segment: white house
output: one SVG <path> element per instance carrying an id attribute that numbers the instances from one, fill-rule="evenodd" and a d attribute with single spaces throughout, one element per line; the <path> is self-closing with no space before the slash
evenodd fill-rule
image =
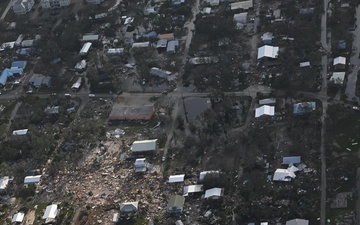
<path id="1" fill-rule="evenodd" d="M 275 108 L 274 106 L 264 105 L 258 108 L 256 108 L 255 114 L 255 118 L 256 118 L 260 117 L 264 115 L 273 116 L 275 115 Z"/>
<path id="2" fill-rule="evenodd" d="M 34 0 L 16 0 L 13 5 L 12 8 L 15 14 L 25 14 L 31 11 L 32 8 L 34 4 Z"/>
<path id="3" fill-rule="evenodd" d="M 25 215 L 25 213 L 21 212 L 17 212 L 19 213 L 14 214 L 12 218 L 12 223 L 22 223 Z"/>
<path id="4" fill-rule="evenodd" d="M 291 179 L 296 177 L 295 172 L 299 171 L 298 167 L 292 166 L 287 169 L 277 169 L 274 174 L 273 179 L 273 181 L 291 181 Z"/>
<path id="5" fill-rule="evenodd" d="M 168 181 L 169 183 L 173 183 L 184 182 L 184 180 L 185 174 L 180 174 L 182 175 L 172 175 L 170 176 Z"/>
<path id="6" fill-rule="evenodd" d="M 50 220 L 54 220 L 56 217 L 58 213 L 58 206 L 56 204 L 52 204 L 52 205 L 47 206 L 43 216 L 42 218 L 45 220 L 49 221 Z"/>
<path id="7" fill-rule="evenodd" d="M 157 149 L 157 139 L 152 139 L 154 140 L 148 140 L 136 141 L 132 143 L 131 149 L 132 153 L 138 153 L 151 152 L 155 152 Z"/>
<path id="8" fill-rule="evenodd" d="M 257 59 L 260 59 L 265 57 L 268 58 L 273 58 L 273 59 L 278 57 L 278 55 L 279 47 L 273 46 L 265 45 L 259 48 L 258 49 L 258 55 Z"/>
<path id="9" fill-rule="evenodd" d="M 41 176 L 42 175 L 38 175 L 34 176 L 26 176 L 24 179 L 24 184 L 32 184 L 32 183 L 36 184 L 40 182 Z"/>
<path id="10" fill-rule="evenodd" d="M 334 58 L 333 65 L 335 66 L 340 64 L 341 65 L 345 65 L 346 63 L 346 58 L 344 57 L 339 56 L 339 57 Z"/>

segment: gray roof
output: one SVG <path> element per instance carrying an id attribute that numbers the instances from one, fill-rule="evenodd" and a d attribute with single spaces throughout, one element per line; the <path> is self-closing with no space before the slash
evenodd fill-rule
<path id="1" fill-rule="evenodd" d="M 167 46 L 168 42 L 168 40 L 166 39 L 161 39 L 157 41 L 156 48 L 163 48 L 161 47 L 165 48 Z"/>
<path id="2" fill-rule="evenodd" d="M 131 147 L 131 151 L 134 152 L 140 152 L 155 151 L 157 146 L 157 139 L 152 139 L 154 140 L 149 140 L 137 141 L 133 142 L 133 143 Z"/>
<path id="3" fill-rule="evenodd" d="M 301 156 L 293 156 L 291 157 L 283 157 L 283 161 L 282 164 L 297 164 L 301 162 Z"/>
<path id="4" fill-rule="evenodd" d="M 167 48 L 167 52 L 174 52 L 176 51 L 176 47 L 180 46 L 179 45 L 179 41 L 178 40 L 174 40 L 169 42 L 168 43 Z"/>

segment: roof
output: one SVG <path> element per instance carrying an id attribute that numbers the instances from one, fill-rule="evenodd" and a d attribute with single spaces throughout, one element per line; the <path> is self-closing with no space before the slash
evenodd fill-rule
<path id="1" fill-rule="evenodd" d="M 80 76 L 74 84 L 73 84 L 71 88 L 73 89 L 77 89 L 81 86 L 82 80 L 82 79 Z"/>
<path id="2" fill-rule="evenodd" d="M 301 156 L 293 156 L 289 157 L 283 157 L 283 159 L 282 164 L 288 165 L 287 164 L 291 165 L 293 164 L 297 164 L 301 162 Z"/>
<path id="3" fill-rule="evenodd" d="M 203 190 L 203 185 L 188 185 L 190 186 L 185 186 L 183 189 L 183 196 L 188 196 L 189 192 L 190 193 L 202 192 Z"/>
<path id="4" fill-rule="evenodd" d="M 333 72 L 332 76 L 330 77 L 330 81 L 334 83 L 334 84 L 338 84 L 340 85 L 344 83 L 346 73 L 344 72 Z"/>
<path id="5" fill-rule="evenodd" d="M 152 31 L 150 32 L 145 34 L 142 36 L 150 38 L 151 37 L 156 37 L 157 35 L 158 34 L 154 31 Z"/>
<path id="6" fill-rule="evenodd" d="M 107 55 L 108 54 L 119 54 L 119 55 L 124 53 L 124 48 L 112 48 L 108 49 Z"/>
<path id="7" fill-rule="evenodd" d="M 259 104 L 262 105 L 271 104 L 275 104 L 276 103 L 276 99 L 274 98 L 266 98 L 268 99 L 263 99 L 259 100 Z"/>
<path id="8" fill-rule="evenodd" d="M 58 209 L 56 208 L 58 208 L 56 204 L 52 204 L 52 205 L 47 206 L 43 216 L 42 218 L 45 219 L 55 219 L 57 215 Z"/>
<path id="9" fill-rule="evenodd" d="M 247 17 L 248 13 L 247 12 L 243 12 L 243 13 L 234 14 L 233 19 L 235 22 L 244 23 L 248 22 L 247 21 Z"/>
<path id="10" fill-rule="evenodd" d="M 218 197 L 219 197 L 223 196 L 224 192 L 224 189 L 222 188 L 214 188 L 206 190 L 205 194 L 205 198 Z"/>
<path id="11" fill-rule="evenodd" d="M 19 212 L 15 214 L 14 214 L 12 218 L 12 223 L 22 223 L 25 215 L 23 212 Z"/>
<path id="12" fill-rule="evenodd" d="M 15 74 L 22 74 L 23 70 L 24 69 L 18 68 L 14 69 L 16 68 L 9 69 L 7 68 L 3 70 L 0 76 L 0 84 L 5 85 L 7 81 L 8 77 L 10 77 L 14 75 Z"/>
<path id="13" fill-rule="evenodd" d="M 131 147 L 131 151 L 134 152 L 142 152 L 151 151 L 155 151 L 157 146 L 157 139 L 152 139 L 154 140 L 147 140 L 137 141 L 133 142 L 133 143 Z"/>
<path id="14" fill-rule="evenodd" d="M 259 48 L 258 49 L 258 55 L 257 59 L 260 59 L 264 57 L 273 58 L 277 58 L 278 56 L 279 47 L 273 46 L 265 45 Z"/>
<path id="15" fill-rule="evenodd" d="M 256 108 L 255 114 L 255 118 L 257 118 L 264 115 L 274 116 L 275 114 L 275 108 L 274 106 L 264 105 L 258 108 Z"/>
<path id="16" fill-rule="evenodd" d="M 118 223 L 119 219 L 119 213 L 114 213 L 113 217 L 112 222 L 117 223 Z"/>
<path id="17" fill-rule="evenodd" d="M 290 220 L 286 222 L 286 225 L 309 225 L 309 221 L 308 220 L 300 219 L 292 219 L 294 220 Z"/>
<path id="18" fill-rule="evenodd" d="M 248 10 L 248 9 L 253 7 L 253 0 L 249 0 L 247 1 L 243 1 L 239 2 L 231 3 L 230 8 L 231 6 L 231 10 L 235 10 L 240 9 Z"/>
<path id="19" fill-rule="evenodd" d="M 175 220 L 175 225 L 184 225 L 182 221 L 181 220 L 177 220 L 176 222 Z"/>
<path id="20" fill-rule="evenodd" d="M 260 225 L 268 225 L 268 222 L 261 222 Z"/>
<path id="21" fill-rule="evenodd" d="M 346 63 L 346 58 L 344 57 L 339 56 L 339 57 L 334 58 L 333 65 L 337 65 L 340 64 L 345 65 Z"/>
<path id="22" fill-rule="evenodd" d="M 95 41 L 99 40 L 99 35 L 91 34 L 87 34 L 89 35 L 85 35 L 82 37 L 82 41 Z"/>
<path id="23" fill-rule="evenodd" d="M 179 41 L 177 40 L 171 40 L 173 41 L 169 41 L 167 46 L 167 50 L 165 51 L 170 52 L 174 52 L 176 51 L 176 47 L 180 46 L 179 45 Z"/>
<path id="24" fill-rule="evenodd" d="M 167 46 L 168 40 L 166 39 L 162 39 L 158 40 L 156 44 L 156 48 L 166 48 Z"/>
<path id="25" fill-rule="evenodd" d="M 135 202 L 125 202 L 120 204 L 120 211 L 124 213 L 125 211 L 125 213 L 136 212 L 138 209 L 138 203 L 137 201 Z"/>
<path id="26" fill-rule="evenodd" d="M 136 167 L 140 166 L 141 167 L 145 166 L 145 164 L 146 158 L 139 158 L 137 159 L 136 159 L 134 164 Z"/>
<path id="27" fill-rule="evenodd" d="M 81 50 L 80 49 L 80 54 L 87 54 L 87 53 L 92 45 L 92 43 L 90 42 L 86 42 L 83 46 Z"/>
<path id="28" fill-rule="evenodd" d="M 301 62 L 299 66 L 302 68 L 302 67 L 306 67 L 310 66 L 310 62 L 308 61 L 306 62 Z"/>
<path id="29" fill-rule="evenodd" d="M 21 48 L 19 52 L 20 55 L 27 55 L 31 52 L 31 48 Z"/>
<path id="30" fill-rule="evenodd" d="M 5 176 L 1 178 L 0 181 L 0 190 L 4 190 L 7 186 L 10 180 L 11 179 L 7 176 Z"/>
<path id="31" fill-rule="evenodd" d="M 163 39 L 172 40 L 174 39 L 174 34 L 172 33 L 168 33 L 166 34 L 159 34 L 158 37 L 159 39 Z"/>
<path id="32" fill-rule="evenodd" d="M 149 72 L 151 76 L 152 75 L 157 76 L 162 78 L 166 78 L 172 74 L 170 71 L 162 70 L 158 68 L 154 67 L 152 68 L 151 68 Z"/>
<path id="33" fill-rule="evenodd" d="M 132 46 L 132 48 L 141 47 L 148 47 L 150 43 L 151 42 L 136 42 L 138 43 L 133 43 Z"/>
<path id="34" fill-rule="evenodd" d="M 262 41 L 267 40 L 272 40 L 273 38 L 273 34 L 271 32 L 268 32 L 264 33 L 261 37 Z"/>
<path id="35" fill-rule="evenodd" d="M 14 130 L 12 134 L 15 136 L 18 135 L 26 135 L 28 131 L 28 129 L 23 129 L 19 130 Z"/>
<path id="36" fill-rule="evenodd" d="M 24 40 L 21 42 L 21 46 L 24 47 L 32 47 L 34 42 L 34 40 Z"/>
<path id="37" fill-rule="evenodd" d="M 76 64 L 74 68 L 80 70 L 81 70 L 86 68 L 87 64 L 86 60 L 82 60 Z"/>
<path id="38" fill-rule="evenodd" d="M 209 174 L 216 174 L 218 176 L 220 172 L 216 170 L 212 170 L 210 171 L 206 171 L 200 172 L 199 176 L 199 180 L 203 180 L 206 175 Z"/>
<path id="39" fill-rule="evenodd" d="M 18 68 L 24 69 L 26 67 L 27 63 L 27 61 L 13 61 L 11 65 L 11 68 L 15 69 Z"/>
<path id="40" fill-rule="evenodd" d="M 296 167 L 292 166 L 290 168 L 286 169 L 277 169 L 274 174 L 273 179 L 275 181 L 291 181 L 291 178 L 295 178 L 296 177 L 295 172 L 299 170 Z"/>
<path id="41" fill-rule="evenodd" d="M 171 183 L 184 182 L 184 180 L 185 174 L 180 174 L 182 175 L 171 175 L 169 178 L 168 182 Z"/>
<path id="42" fill-rule="evenodd" d="M 167 208 L 178 207 L 183 207 L 185 201 L 185 197 L 178 195 L 174 195 L 172 196 L 171 196 L 168 202 Z"/>
<path id="43" fill-rule="evenodd" d="M 39 183 L 41 178 L 41 175 L 36 175 L 38 176 L 26 176 L 24 179 L 24 184 L 35 183 Z"/>
<path id="44" fill-rule="evenodd" d="M 301 114 L 310 112 L 315 110 L 316 108 L 316 102 L 300 102 L 302 103 L 297 103 L 293 105 L 293 113 L 296 114 Z"/>

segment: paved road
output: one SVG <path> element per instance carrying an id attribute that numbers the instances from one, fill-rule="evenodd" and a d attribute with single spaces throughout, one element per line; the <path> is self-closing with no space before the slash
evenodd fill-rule
<path id="1" fill-rule="evenodd" d="M 10 0 L 1 17 L 0 16 L 0 20 L 3 20 L 6 16 L 8 12 L 12 6 L 13 4 L 13 0 Z"/>
<path id="2" fill-rule="evenodd" d="M 357 18 L 356 22 L 356 26 L 357 26 L 354 32 L 353 33 L 353 53 L 350 58 L 350 66 L 352 70 L 350 74 L 348 74 L 346 88 L 345 93 L 347 96 L 349 101 L 350 100 L 354 100 L 358 101 L 359 99 L 356 95 L 356 87 L 357 77 L 359 70 L 360 62 L 359 58 L 360 50 L 360 7 L 359 5 L 356 9 L 356 18 Z"/>

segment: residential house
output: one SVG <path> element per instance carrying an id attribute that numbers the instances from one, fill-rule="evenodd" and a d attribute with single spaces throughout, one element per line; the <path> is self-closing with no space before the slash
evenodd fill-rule
<path id="1" fill-rule="evenodd" d="M 85 70 L 87 66 L 87 64 L 86 60 L 82 60 L 76 64 L 74 68 L 75 68 L 76 71 L 81 72 Z"/>
<path id="2" fill-rule="evenodd" d="M 9 69 L 7 68 L 3 70 L 0 76 L 0 85 L 5 86 L 6 83 L 8 79 L 9 78 L 13 77 L 17 75 L 21 75 L 23 73 L 23 69 L 21 68 L 13 69 Z"/>
<path id="3" fill-rule="evenodd" d="M 258 108 L 256 108 L 255 114 L 255 118 L 256 118 L 260 117 L 264 115 L 273 116 L 275 115 L 275 108 L 274 106 L 264 105 Z"/>
<path id="4" fill-rule="evenodd" d="M 45 87 L 50 87 L 51 85 L 51 77 L 45 76 L 41 74 L 34 74 L 29 80 L 29 84 L 36 88 Z"/>
<path id="5" fill-rule="evenodd" d="M 114 104 L 109 116 L 109 120 L 143 120 L 147 121 L 151 119 L 155 111 L 154 112 L 154 107 L 153 105 L 149 105 L 135 106 L 137 107 L 131 106 L 125 106 L 122 104 Z"/>
<path id="6" fill-rule="evenodd" d="M 249 0 L 247 1 L 243 1 L 232 3 L 231 2 L 230 7 L 232 11 L 235 10 L 244 10 L 246 11 L 250 9 L 251 8 L 253 8 L 253 0 Z"/>
<path id="7" fill-rule="evenodd" d="M 147 140 L 137 141 L 133 142 L 132 146 L 131 147 L 131 151 L 133 154 L 140 153 L 154 153 L 157 149 L 157 139 L 152 139 L 154 140 Z"/>
<path id="8" fill-rule="evenodd" d="M 297 103 L 293 105 L 293 114 L 299 114 L 297 115 L 302 114 L 309 113 L 313 111 L 315 111 L 316 107 L 316 102 L 300 102 L 302 103 Z"/>
<path id="9" fill-rule="evenodd" d="M 0 49 L 0 51 L 3 51 L 9 49 L 13 49 L 15 45 L 15 44 L 14 40 L 13 42 L 3 42 L 5 43 L 1 44 Z"/>
<path id="10" fill-rule="evenodd" d="M 246 24 L 247 22 L 247 18 L 248 14 L 247 12 L 243 12 L 243 13 L 234 14 L 233 19 L 235 23 Z"/>
<path id="11" fill-rule="evenodd" d="M 30 40 L 23 40 L 21 43 L 21 47 L 32 47 L 34 44 L 34 40 L 32 39 L 28 39 Z"/>
<path id="12" fill-rule="evenodd" d="M 149 47 L 150 43 L 151 42 L 136 42 L 138 43 L 133 43 L 132 46 L 132 48 L 145 48 Z"/>
<path id="13" fill-rule="evenodd" d="M 86 42 L 95 42 L 99 41 L 99 35 L 93 34 L 86 34 L 85 36 L 84 34 L 81 40 L 81 41 Z"/>
<path id="14" fill-rule="evenodd" d="M 92 45 L 92 43 L 90 42 L 86 42 L 83 46 L 79 53 L 81 55 L 86 55 L 87 54 L 89 50 Z"/>
<path id="15" fill-rule="evenodd" d="M 42 8 L 49 9 L 55 9 L 68 6 L 71 2 L 71 0 L 41 0 L 40 5 L 41 3 Z"/>
<path id="16" fill-rule="evenodd" d="M 175 225 L 184 225 L 182 221 L 181 220 L 177 220 L 176 222 L 175 220 Z"/>
<path id="17" fill-rule="evenodd" d="M 333 63 L 334 69 L 339 70 L 344 70 L 346 66 L 346 58 L 344 57 L 339 56 L 339 57 L 334 58 Z"/>
<path id="18" fill-rule="evenodd" d="M 54 220 L 55 220 L 58 213 L 58 206 L 56 204 L 52 204 L 52 205 L 47 206 L 43 216 L 42 219 L 43 219 L 45 224 L 47 223 L 54 222 Z"/>
<path id="19" fill-rule="evenodd" d="M 300 68 L 309 67 L 310 67 L 310 62 L 308 61 L 304 62 L 302 62 L 299 64 Z"/>
<path id="20" fill-rule="evenodd" d="M 176 49 L 177 49 L 179 45 L 179 41 L 177 40 L 173 40 L 168 42 L 166 52 L 169 54 L 174 54 L 176 53 Z"/>
<path id="21" fill-rule="evenodd" d="M 132 215 L 137 213 L 138 209 L 138 202 L 125 202 L 120 204 L 120 212 L 121 216 L 127 216 L 131 214 L 132 214 Z"/>
<path id="22" fill-rule="evenodd" d="M 26 176 L 24 179 L 24 183 L 25 185 L 32 184 L 39 184 L 41 179 L 41 175 L 37 175 L 35 176 Z"/>
<path id="23" fill-rule="evenodd" d="M 299 169 L 298 168 L 294 166 L 291 166 L 287 169 L 277 169 L 274 174 L 273 179 L 273 181 L 291 181 L 291 179 L 296 177 L 295 172 L 299 171 Z"/>
<path id="24" fill-rule="evenodd" d="M 259 48 L 258 49 L 258 54 L 257 59 L 267 58 L 271 58 L 274 59 L 278 57 L 278 55 L 279 47 L 273 46 L 265 45 Z"/>
<path id="25" fill-rule="evenodd" d="M 172 74 L 171 72 L 159 69 L 159 68 L 154 67 L 152 68 L 151 68 L 149 72 L 151 74 L 149 75 L 156 76 L 161 78 L 168 79 L 166 78 Z"/>
<path id="26" fill-rule="evenodd" d="M 25 213 L 21 212 L 17 212 L 19 213 L 14 214 L 12 218 L 12 223 L 16 223 L 20 224 L 22 223 L 24 219 Z"/>
<path id="27" fill-rule="evenodd" d="M 224 193 L 224 188 L 214 188 L 206 190 L 204 198 L 207 199 L 214 200 L 221 199 L 223 197 Z"/>
<path id="28" fill-rule="evenodd" d="M 265 45 L 271 45 L 272 43 L 272 41 L 274 37 L 272 33 L 271 32 L 268 32 L 264 33 L 261 37 L 262 43 Z"/>
<path id="29" fill-rule="evenodd" d="M 12 134 L 14 136 L 26 135 L 28 133 L 28 129 L 23 129 L 21 130 L 14 130 Z"/>
<path id="30" fill-rule="evenodd" d="M 25 69 L 27 64 L 27 61 L 13 61 L 11 65 L 11 69 Z"/>
<path id="31" fill-rule="evenodd" d="M 187 185 L 189 186 L 184 186 L 183 191 L 183 196 L 188 196 L 189 194 L 203 192 L 203 185 Z"/>
<path id="32" fill-rule="evenodd" d="M 147 168 L 147 166 L 146 159 L 144 158 L 140 158 L 136 159 L 136 160 L 134 164 L 135 168 L 135 173 L 142 173 L 146 172 Z"/>
<path id="33" fill-rule="evenodd" d="M 309 220 L 299 219 L 293 219 L 288 221 L 287 220 L 286 225 L 309 225 Z"/>
<path id="34" fill-rule="evenodd" d="M 170 213 L 181 213 L 183 212 L 183 208 L 185 200 L 185 197 L 178 195 L 175 195 L 171 196 L 168 202 L 167 208 L 167 212 Z"/>
<path id="35" fill-rule="evenodd" d="M 5 176 L 1 178 L 0 181 L 0 192 L 5 192 L 5 190 L 8 185 L 10 180 L 9 176 Z"/>
<path id="36" fill-rule="evenodd" d="M 173 183 L 184 182 L 184 180 L 185 174 L 180 174 L 182 175 L 171 175 L 168 180 L 169 183 Z"/>
<path id="37" fill-rule="evenodd" d="M 26 14 L 31 11 L 32 8 L 34 4 L 34 0 L 15 0 L 14 4 L 13 4 L 12 8 L 15 14 Z"/>
<path id="38" fill-rule="evenodd" d="M 156 44 L 156 48 L 166 48 L 168 43 L 168 40 L 166 39 L 162 39 L 158 40 Z"/>
<path id="39" fill-rule="evenodd" d="M 174 40 L 174 33 L 169 33 L 165 34 L 159 34 L 158 37 L 160 39 L 165 39 L 169 41 Z"/>
<path id="40" fill-rule="evenodd" d="M 330 78 L 330 82 L 336 85 L 343 85 L 344 83 L 346 73 L 344 72 L 333 72 Z"/>
<path id="41" fill-rule="evenodd" d="M 72 85 L 71 89 L 74 91 L 78 91 L 80 88 L 82 84 L 82 77 L 78 77 L 77 81 Z"/>

